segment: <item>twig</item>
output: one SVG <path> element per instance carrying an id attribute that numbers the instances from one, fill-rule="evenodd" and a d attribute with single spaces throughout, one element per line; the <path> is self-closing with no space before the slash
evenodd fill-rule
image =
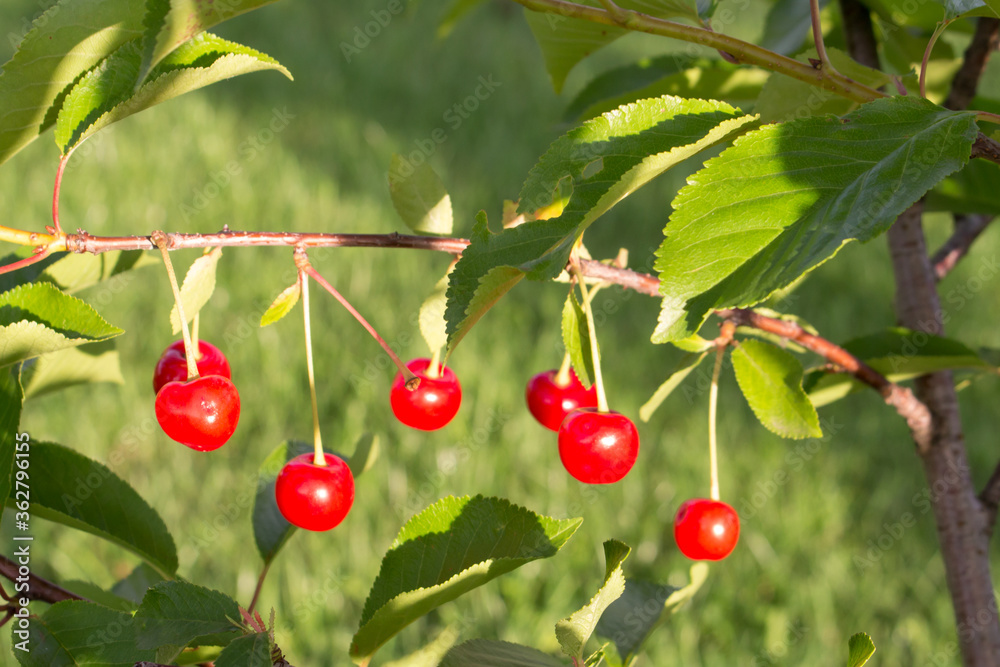
<path id="1" fill-rule="evenodd" d="M 975 95 L 981 77 L 991 52 L 997 49 L 1000 32 L 1000 19 L 983 17 L 978 19 L 975 33 L 964 55 L 963 63 L 953 79 L 951 88 L 943 106 L 955 110 L 966 109 Z"/>
<path id="2" fill-rule="evenodd" d="M 985 159 L 1000 165 L 1000 143 L 980 132 L 973 144 L 970 157 Z M 1000 116 L 999 118 L 995 122 L 1000 123 Z"/>
<path id="3" fill-rule="evenodd" d="M 37 600 L 52 603 L 68 600 L 77 600 L 90 601 L 85 598 L 69 591 L 35 574 L 28 574 L 28 590 L 16 597 L 25 597 L 30 600 Z M 18 564 L 0 554 L 0 575 L 14 583 L 20 578 Z"/>
<path id="4" fill-rule="evenodd" d="M 993 216 L 983 215 L 956 215 L 953 233 L 949 238 L 934 254 L 931 258 L 934 274 L 938 281 L 942 280 L 968 252 L 972 244 L 985 229 L 993 219 Z"/>
<path id="5" fill-rule="evenodd" d="M 874 69 L 879 69 L 878 47 L 871 18 L 871 10 L 858 0 L 840 0 L 841 15 L 845 27 L 844 36 L 846 40 L 848 53 L 855 61 Z"/>
<path id="6" fill-rule="evenodd" d="M 806 331 L 796 323 L 764 316 L 751 310 L 738 309 L 717 310 L 717 315 L 741 325 L 753 327 L 777 335 L 794 342 L 817 354 L 878 392 L 888 405 L 892 406 L 908 424 L 914 441 L 921 454 L 930 448 L 931 441 L 931 416 L 926 406 L 908 389 L 894 383 L 853 355 L 830 341 Z"/>
<path id="7" fill-rule="evenodd" d="M 1000 507 L 1000 465 L 999 463 L 979 495 L 979 499 L 983 506 L 984 511 L 986 515 L 985 528 L 988 536 L 993 534 L 995 527 L 998 511 L 998 507 Z"/>

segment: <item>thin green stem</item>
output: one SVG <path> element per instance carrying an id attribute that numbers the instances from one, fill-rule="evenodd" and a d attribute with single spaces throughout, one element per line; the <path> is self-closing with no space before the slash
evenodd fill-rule
<path id="1" fill-rule="evenodd" d="M 181 324 L 182 336 L 184 341 L 186 361 L 188 372 L 188 380 L 195 378 L 198 374 L 194 348 L 186 317 L 184 313 L 181 295 L 175 272 L 169 255 L 168 244 L 165 232 L 157 230 L 150 237 L 161 253 L 174 297 L 178 315 Z"/>
<path id="2" fill-rule="evenodd" d="M 717 431 L 716 427 L 717 419 L 718 385 L 725 345 L 718 345 L 710 390 L 709 403 L 709 443 L 710 465 L 710 499 L 720 501 L 717 447 Z"/>
<path id="3" fill-rule="evenodd" d="M 312 410 L 314 433 L 314 464 L 318 466 L 326 466 L 322 443 L 319 418 L 317 394 L 315 384 L 314 362 L 312 345 L 309 292 L 309 283 L 301 269 L 299 275 L 303 306 L 306 357 L 308 378 Z"/>
<path id="4" fill-rule="evenodd" d="M 560 367 L 554 379 L 555 384 L 560 387 L 565 387 L 569 385 L 570 381 L 571 358 L 569 353 L 566 351 Z"/>
<path id="5" fill-rule="evenodd" d="M 571 259 L 571 264 L 583 298 L 583 307 L 588 326 L 589 340 L 594 368 L 594 383 L 596 387 L 598 407 L 599 412 L 610 412 L 604 388 L 601 366 L 599 345 L 597 341 L 595 324 L 592 312 L 590 296 L 582 274 L 577 263 Z"/>
<path id="6" fill-rule="evenodd" d="M 305 272 L 322 286 L 342 304 L 365 328 L 380 344 L 403 375 L 408 386 L 417 378 L 405 365 L 398 356 L 378 333 L 352 305 L 310 265 L 306 264 Z"/>
<path id="7" fill-rule="evenodd" d="M 429 378 L 436 378 L 440 377 L 442 372 L 441 369 L 440 359 L 441 355 L 441 348 L 439 348 L 433 352 L 429 365 L 426 371 L 426 376 Z"/>
<path id="8" fill-rule="evenodd" d="M 832 73 L 839 74 L 830 60 L 826 50 L 822 28 L 819 3 L 819 0 L 810 0 L 810 7 L 812 27 L 815 46 L 823 69 L 828 73 Z"/>
<path id="9" fill-rule="evenodd" d="M 919 80 L 919 89 L 921 97 L 926 98 L 926 73 L 930 57 L 933 47 L 940 36 L 951 22 L 950 19 L 937 24 L 936 28 L 929 40 L 922 59 Z"/>
<path id="10" fill-rule="evenodd" d="M 886 94 L 851 79 L 835 71 L 827 71 L 776 53 L 746 41 L 699 27 L 686 25 L 660 19 L 631 10 L 623 10 L 624 20 L 617 19 L 605 9 L 583 5 L 565 0 L 514 0 L 530 10 L 593 22 L 671 38 L 694 43 L 731 54 L 738 62 L 757 66 L 786 75 L 852 100 L 862 103 L 885 97 Z"/>

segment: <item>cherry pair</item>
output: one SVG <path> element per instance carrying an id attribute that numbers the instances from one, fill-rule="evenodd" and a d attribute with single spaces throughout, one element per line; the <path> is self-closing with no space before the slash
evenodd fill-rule
<path id="1" fill-rule="evenodd" d="M 173 343 L 164 351 L 154 371 L 153 384 L 156 393 L 155 410 L 157 420 L 165 433 L 172 439 L 198 451 L 213 451 L 226 443 L 236 429 L 240 413 L 240 402 L 238 392 L 230 379 L 231 373 L 228 361 L 219 349 L 203 340 L 198 342 L 199 357 L 196 361 L 198 376 L 189 379 L 183 340 Z"/>
<path id="2" fill-rule="evenodd" d="M 564 467 L 576 480 L 591 484 L 604 484 L 617 482 L 631 470 L 638 456 L 639 438 L 634 423 L 622 414 L 612 411 L 600 412 L 595 387 L 585 388 L 572 369 L 565 369 L 562 379 L 555 369 L 535 375 L 526 386 L 526 398 L 529 410 L 542 425 L 558 433 L 559 453 Z"/>

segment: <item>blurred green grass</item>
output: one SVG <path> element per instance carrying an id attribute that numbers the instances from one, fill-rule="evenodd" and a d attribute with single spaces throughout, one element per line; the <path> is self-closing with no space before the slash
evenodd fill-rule
<path id="1" fill-rule="evenodd" d="M 194 93 L 116 125 L 84 144 L 67 175 L 62 196 L 63 225 L 102 235 L 231 228 L 384 233 L 402 229 L 388 199 L 385 174 L 391 152 L 409 153 L 438 126 L 449 130 L 430 160 L 452 192 L 459 234 L 468 234 L 476 210 L 486 209 L 497 227 L 502 199 L 514 198 L 534 161 L 560 132 L 563 106 L 586 77 L 574 74 L 563 98 L 553 96 L 537 47 L 514 4 L 487 4 L 440 41 L 433 38 L 438 8 L 412 4 L 347 64 L 340 48 L 383 2 L 347 4 L 279 3 L 235 20 L 218 31 L 280 59 L 297 80 L 261 73 Z M 691 378 L 641 430 L 641 461 L 625 482 L 606 488 L 585 487 L 570 480 L 559 463 L 553 435 L 536 424 L 522 405 L 527 376 L 560 363 L 559 318 L 565 286 L 522 284 L 497 306 L 463 342 L 451 362 L 462 380 L 466 400 L 456 421 L 440 433 L 415 433 L 393 421 L 387 398 L 392 372 L 379 348 L 338 304 L 317 294 L 312 312 L 322 423 L 326 446 L 347 453 L 365 430 L 380 435 L 383 455 L 359 482 L 356 506 L 342 526 L 330 533 L 294 535 L 267 578 L 260 605 L 277 609 L 279 645 L 296 665 L 348 664 L 346 652 L 381 557 L 406 517 L 444 494 L 497 494 L 545 514 L 585 517 L 584 525 L 562 553 L 492 583 L 412 625 L 379 653 L 379 662 L 413 651 L 450 623 L 461 627 L 461 638 L 500 638 L 558 652 L 552 625 L 587 601 L 603 577 L 602 541 L 615 536 L 633 546 L 628 575 L 682 582 L 688 565 L 673 544 L 671 521 L 680 500 L 707 493 L 707 371 Z M 931 516 L 915 498 L 926 486 L 903 423 L 870 392 L 823 410 L 828 439 L 796 443 L 778 439 L 756 424 L 727 369 L 723 379 L 720 432 L 723 494 L 745 517 L 737 552 L 716 566 L 693 603 L 653 636 L 641 665 L 842 665 L 848 635 L 866 630 L 879 648 L 876 665 L 956 664 L 953 621 Z M 118 340 L 127 385 L 76 388 L 27 404 L 22 425 L 35 439 L 62 442 L 111 465 L 161 513 L 177 540 L 182 576 L 249 601 L 261 564 L 253 546 L 248 507 L 238 503 L 265 455 L 286 438 L 309 439 L 311 423 L 299 316 L 259 330 L 259 314 L 293 276 L 289 249 L 230 249 L 219 267 L 219 288 L 202 317 L 201 332 L 228 354 L 245 409 L 234 441 L 210 456 L 172 444 L 154 425 L 150 379 L 157 357 L 170 341 L 170 295 L 163 271 L 151 267 L 83 294 L 127 334 Z M 426 354 L 413 316 L 447 266 L 447 257 L 401 250 L 339 249 L 312 253 L 314 264 L 406 357 Z M 892 325 L 892 278 L 882 240 L 850 248 L 814 274 L 785 305 L 837 341 Z M 648 343 L 658 302 L 613 288 L 602 292 L 598 306 L 607 317 L 599 332 L 609 395 L 615 408 L 632 416 L 673 367 L 677 353 Z M 682 173 L 662 178 L 619 206 L 587 234 L 589 250 L 603 258 L 627 246 L 633 266 L 648 268 Z M 95 538 L 36 520 L 35 572 L 59 581 L 81 578 L 107 587 L 134 568 L 136 558 Z M 30 229 L 46 223 L 57 154 L 47 134 L 0 170 L 0 208 L 6 222 Z M 977 479 L 984 481 L 995 461 L 992 415 L 997 383 L 985 379 L 962 392 L 970 454 Z M 949 330 L 973 345 L 997 346 L 995 275 L 970 300 L 949 306 Z M 991 228 L 941 292 L 960 289 L 996 254 L 1000 240 Z M 442 114 L 474 91 L 482 75 L 502 84 L 458 128 L 450 128 Z M 15 26 L 38 10 L 36 2 L 17 0 L 0 7 L 0 26 Z M 614 49 L 674 48 L 644 37 Z M 887 545 L 864 570 L 857 564 L 880 539 Z M 944 220 L 929 220 L 929 235 L 938 241 L 948 232 Z M 893 526 L 909 513 L 917 522 L 895 539 Z M 240 171 L 225 184 L 218 175 L 232 160 Z M 276 112 L 288 125 L 264 140 Z M 261 144 L 251 158 L 239 148 L 255 136 Z M 185 267 L 198 253 L 177 252 L 174 261 Z M 456 468 L 463 447 L 475 454 Z"/>

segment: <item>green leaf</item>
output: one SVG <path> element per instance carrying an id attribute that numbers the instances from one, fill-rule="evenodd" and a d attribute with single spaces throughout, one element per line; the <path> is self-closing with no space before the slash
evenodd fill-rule
<path id="1" fill-rule="evenodd" d="M 562 335 L 565 348 L 570 355 L 574 371 L 582 384 L 588 388 L 593 385 L 594 365 L 589 335 L 589 327 L 582 307 L 576 297 L 575 292 L 571 291 L 567 298 L 563 309 L 562 320 Z"/>
<path id="2" fill-rule="evenodd" d="M 111 588 L 111 592 L 117 596 L 130 601 L 137 607 L 141 603 L 146 592 L 152 585 L 165 580 L 160 573 L 145 563 L 139 563 L 128 576 L 120 580 Z"/>
<path id="3" fill-rule="evenodd" d="M 78 580 L 61 580 L 60 586 L 88 600 L 119 611 L 133 612 L 137 608 L 137 604 L 103 589 L 99 586 L 90 582 Z"/>
<path id="4" fill-rule="evenodd" d="M 440 178 L 431 166 L 425 163 L 415 166 L 399 154 L 392 154 L 389 172 L 389 188 L 391 200 L 396 211 L 407 226 L 418 233 L 447 235 L 451 233 L 453 228 L 453 214 L 450 196 Z"/>
<path id="5" fill-rule="evenodd" d="M 785 55 L 791 55 L 800 51 L 811 28 L 811 16 L 810 3 L 804 3 L 797 0 L 779 0 L 771 5 L 765 21 L 764 33 L 760 40 L 759 45 L 769 50 Z M 827 0 L 821 0 L 818 5 L 822 8 L 827 4 Z"/>
<path id="6" fill-rule="evenodd" d="M 976 352 L 959 341 L 902 328 L 891 328 L 881 332 L 849 341 L 841 346 L 895 383 L 940 370 L 971 369 L 991 370 L 995 367 Z M 826 405 L 866 386 L 856 380 L 851 376 L 841 373 L 828 373 L 823 370 L 815 370 L 806 375 L 803 386 L 814 406 Z"/>
<path id="7" fill-rule="evenodd" d="M 152 106 L 213 83 L 254 71 L 277 70 L 291 78 L 290 73 L 278 62 L 266 55 L 244 46 L 205 33 L 191 39 L 165 58 L 149 76 L 148 80 L 136 89 L 141 65 L 142 49 L 138 40 L 124 44 L 103 62 L 80 79 L 65 98 L 56 122 L 55 141 L 64 155 L 102 128 Z"/>
<path id="8" fill-rule="evenodd" d="M 40 616 L 30 620 L 29 652 L 14 650 L 22 666 L 53 667 L 93 665 L 104 667 L 131 667 L 138 661 L 153 661 L 158 653 L 154 650 L 139 650 L 136 645 L 137 626 L 130 612 L 116 610 L 91 602 L 72 600 L 55 603 Z"/>
<path id="9" fill-rule="evenodd" d="M 166 581 L 154 585 L 146 593 L 135 615 L 135 621 L 138 628 L 137 645 L 141 648 L 156 648 L 164 645 L 185 646 L 199 637 L 198 644 L 213 645 L 226 645 L 241 632 L 232 622 L 240 618 L 239 605 L 224 593 L 183 581 Z"/>
<path id="10" fill-rule="evenodd" d="M 286 520 L 278 508 L 275 497 L 275 481 L 278 474 L 287 462 L 296 456 L 313 451 L 313 445 L 298 441 L 286 441 L 273 450 L 263 462 L 258 471 L 256 496 L 252 516 L 252 522 L 255 542 L 259 553 L 266 565 L 270 564 L 286 541 L 295 532 L 296 527 Z"/>
<path id="11" fill-rule="evenodd" d="M 540 47 L 556 93 L 560 93 L 569 72 L 583 59 L 629 32 L 625 29 L 568 17 L 557 13 L 543 13 L 526 10 L 526 19 Z M 697 3 L 693 0 L 655 0 L 648 2 L 637 0 L 621 0 L 617 4 L 626 9 L 637 10 L 658 18 L 682 17 L 698 21 Z M 588 0 L 581 0 L 580 4 L 599 7 L 599 3 Z"/>
<path id="12" fill-rule="evenodd" d="M 507 642 L 482 639 L 475 639 L 463 643 L 449 651 L 438 667 L 565 667 L 565 663 L 549 655 L 529 647 Z"/>
<path id="13" fill-rule="evenodd" d="M 376 650 L 404 627 L 436 607 L 525 564 L 557 553 L 579 526 L 583 519 L 559 520 L 543 516 L 499 498 L 449 496 L 438 501 L 413 517 L 405 524 L 383 559 L 381 567 L 364 607 L 359 628 L 352 641 L 350 655 L 357 662 L 369 660 Z"/>
<path id="14" fill-rule="evenodd" d="M 132 280 L 132 276 L 123 274 L 132 269 L 158 264 L 150 255 L 141 251 L 111 251 L 97 255 L 69 253 L 58 253 L 44 260 L 14 272 L 0 275 L 0 293 L 18 286 L 39 281 L 50 282 L 62 291 L 71 294 L 96 284 L 114 278 L 118 278 L 92 296 L 92 300 L 103 302 L 119 292 Z M 0 266 L 11 263 L 18 256 L 10 254 L 0 260 Z"/>
<path id="15" fill-rule="evenodd" d="M 132 0 L 61 0 L 35 20 L 31 31 L 26 34 L 13 58 L 4 65 L 0 80 L 0 165 L 53 125 L 62 98 L 79 77 L 93 67 L 122 44 L 139 36 L 142 28 L 143 4 Z"/>
<path id="16" fill-rule="evenodd" d="M 300 297 L 302 290 L 302 282 L 297 280 L 294 284 L 283 290 L 274 300 L 261 317 L 260 327 L 269 325 L 281 319 L 291 311 L 297 303 Z"/>
<path id="17" fill-rule="evenodd" d="M 690 374 L 707 356 L 707 351 L 699 354 L 688 353 L 681 358 L 674 370 L 664 383 L 663 382 L 647 402 L 640 408 L 639 415 L 642 422 L 648 422 L 652 415 L 662 403 Z"/>
<path id="18" fill-rule="evenodd" d="M 17 376 L 12 369 L 0 368 L 0 495 L 3 499 L 11 495 L 12 481 L 12 473 L 14 469 L 17 448 L 25 449 L 26 445 L 20 443 L 30 443 L 28 433 L 18 434 L 18 430 L 23 403 L 23 393 Z"/>
<path id="19" fill-rule="evenodd" d="M 520 211 L 533 212 L 550 204 L 562 181 L 571 180 L 574 188 L 562 215 L 553 219 L 528 222 L 495 234 L 489 230 L 484 213 L 477 217 L 470 244 L 453 270 L 449 285 L 446 317 L 451 351 L 477 320 L 505 293 L 525 275 L 539 281 L 556 277 L 564 269 L 573 245 L 587 227 L 610 208 L 656 176 L 689 157 L 724 140 L 755 119 L 719 102 L 664 97 L 632 103 L 583 124 L 554 142 L 531 171 L 520 195 Z"/>
<path id="20" fill-rule="evenodd" d="M 419 313 L 419 324 L 421 333 L 432 355 L 446 346 L 448 341 L 446 323 L 444 316 L 447 302 L 448 272 L 435 286 L 434 290 L 425 300 L 421 306 Z"/>
<path id="21" fill-rule="evenodd" d="M 359 439 L 355 446 L 354 452 L 347 462 L 355 479 L 370 469 L 379 456 L 380 450 L 379 439 L 377 435 L 366 432 Z"/>
<path id="22" fill-rule="evenodd" d="M 644 58 L 635 63 L 611 69 L 601 74 L 589 82 L 568 105 L 564 115 L 564 121 L 574 121 L 584 116 L 586 110 L 604 100 L 616 98 L 631 92 L 641 90 L 656 82 L 689 69 L 698 61 L 692 57 L 666 55 L 653 58 Z M 707 61 L 701 64 L 708 65 Z"/>
<path id="23" fill-rule="evenodd" d="M 606 655 L 604 654 L 609 644 L 606 644 L 596 651 L 587 658 L 584 664 L 585 667 L 598 667 L 604 662 Z"/>
<path id="24" fill-rule="evenodd" d="M 130 486 L 107 467 L 68 448 L 53 443 L 33 442 L 30 449 L 29 499 L 32 516 L 46 519 L 96 535 L 132 551 L 163 574 L 172 575 L 177 569 L 177 556 L 174 542 L 162 519 Z M 13 503 L 24 490 L 15 485 L 7 501 L 9 507 Z"/>
<path id="25" fill-rule="evenodd" d="M 148 13 L 144 21 L 144 41 L 145 47 L 143 55 L 140 82 L 155 75 L 152 69 L 169 61 L 168 54 L 174 53 L 177 48 L 200 33 L 222 22 L 244 13 L 271 3 L 276 0 L 227 0 L 223 3 L 203 2 L 188 0 L 147 0 Z"/>
<path id="26" fill-rule="evenodd" d="M 732 354 L 733 364 L 739 386 L 757 418 L 766 428 L 783 437 L 797 439 L 822 436 L 817 413 L 802 387 L 803 368 L 800 362 L 790 353 L 771 344 L 756 340 L 742 340 Z"/>
<path id="27" fill-rule="evenodd" d="M 384 664 L 384 667 L 438 667 L 447 653 L 454 647 L 459 635 L 459 631 L 456 627 L 448 626 L 435 637 L 432 641 L 416 651 L 402 658 Z"/>
<path id="28" fill-rule="evenodd" d="M 849 654 L 847 667 L 861 667 L 867 663 L 871 656 L 875 653 L 876 649 L 873 642 L 868 634 L 864 633 L 857 633 L 850 638 L 849 643 Z"/>
<path id="29" fill-rule="evenodd" d="M 604 543 L 606 563 L 606 572 L 604 583 L 588 604 L 570 616 L 557 622 L 555 629 L 556 636 L 564 653 L 571 658 L 582 659 L 584 648 L 602 615 L 609 605 L 621 596 L 625 589 L 625 578 L 622 568 L 622 564 L 631 551 L 630 547 L 618 540 L 609 540 Z"/>
<path id="30" fill-rule="evenodd" d="M 189 268 L 180 289 L 185 319 L 190 323 L 208 301 L 215 289 L 217 264 L 222 254 L 222 247 L 217 247 L 196 259 Z M 181 323 L 176 303 L 171 310 L 170 317 L 173 334 L 181 333 Z"/>
<path id="31" fill-rule="evenodd" d="M 925 211 L 946 211 L 958 213 L 1000 215 L 1000 169 L 997 165 L 981 160 L 972 160 L 960 171 L 944 180 L 928 193 L 925 202 Z"/>
<path id="32" fill-rule="evenodd" d="M 966 165 L 977 127 L 970 112 L 951 112 L 921 99 L 899 96 L 869 102 L 844 118 L 824 117 L 767 125 L 738 139 L 733 146 L 706 164 L 677 195 L 654 268 L 659 272 L 664 299 L 654 343 L 681 339 L 696 333 L 712 309 L 749 306 L 761 301 L 835 255 L 844 244 L 854 240 L 867 241 L 884 232 L 903 211 L 946 176 Z"/>
<path id="33" fill-rule="evenodd" d="M 271 642 L 267 633 L 256 633 L 237 638 L 230 642 L 214 662 L 214 667 L 271 667 L 273 663 L 271 659 Z"/>
<path id="34" fill-rule="evenodd" d="M 21 367 L 21 379 L 25 399 L 33 398 L 79 384 L 104 382 L 118 384 L 124 384 L 119 361 L 119 355 L 113 340 L 87 344 L 42 355 L 35 359 L 26 361 Z"/>
<path id="35" fill-rule="evenodd" d="M 772 73 L 765 84 L 754 108 L 763 123 L 782 122 L 828 114 L 842 115 L 858 107 L 857 103 L 835 94 L 779 73 Z M 831 61 L 840 73 L 873 88 L 878 88 L 890 82 L 890 77 L 885 73 L 859 64 L 843 51 L 830 47 L 827 51 Z M 810 49 L 795 58 L 802 62 L 818 59 L 816 49 Z M 807 20 L 810 14 L 806 11 Z"/>
<path id="36" fill-rule="evenodd" d="M 603 613 L 595 631 L 598 635 L 612 640 L 615 645 L 624 665 L 629 665 L 653 630 L 696 594 L 707 578 L 709 568 L 706 563 L 700 562 L 691 566 L 689 584 L 682 588 L 642 581 L 626 580 L 624 593 Z"/>
<path id="37" fill-rule="evenodd" d="M 91 307 L 80 299 L 66 295 L 49 283 L 36 283 L 15 288 L 0 294 L 0 367 L 47 353 L 92 342 L 104 340 L 121 334 L 124 331 L 110 325 Z"/>

